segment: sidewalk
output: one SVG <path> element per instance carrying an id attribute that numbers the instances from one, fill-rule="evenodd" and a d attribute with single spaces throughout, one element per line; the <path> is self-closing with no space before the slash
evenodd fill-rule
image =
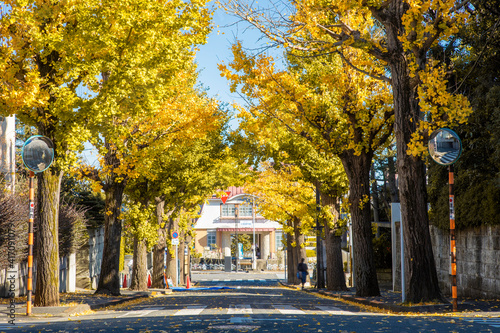
<path id="1" fill-rule="evenodd" d="M 150 297 L 161 290 L 151 289 L 145 292 L 138 292 L 122 289 L 121 296 L 94 295 L 95 290 L 79 290 L 75 293 L 60 294 L 60 302 L 61 306 L 47 307 L 32 307 L 32 314 L 30 317 L 26 316 L 26 302 L 15 302 L 15 314 L 17 319 L 21 319 L 43 317 L 68 317 L 84 313 L 91 310 L 95 310 L 124 303 L 133 300 Z M 0 304 L 0 313 L 7 313 L 7 308 L 8 304 Z"/>
<path id="2" fill-rule="evenodd" d="M 458 298 L 458 311 L 453 313 L 452 308 L 451 301 L 441 304 L 425 304 L 403 305 L 402 302 L 401 292 L 395 292 L 389 289 L 380 287 L 381 295 L 374 297 L 356 297 L 354 288 L 350 288 L 346 291 L 340 292 L 320 290 L 313 288 L 305 288 L 304 292 L 317 293 L 326 296 L 334 297 L 345 301 L 373 307 L 382 310 L 398 313 L 423 313 L 458 314 L 461 316 L 488 317 L 492 316 L 496 317 L 500 317 L 500 299 L 490 300 Z M 296 285 L 292 285 L 282 282 L 280 283 L 284 286 L 293 289 L 301 289 Z"/>

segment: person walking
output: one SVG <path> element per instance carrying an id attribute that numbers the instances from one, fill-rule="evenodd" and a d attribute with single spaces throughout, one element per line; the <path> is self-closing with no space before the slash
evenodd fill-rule
<path id="1" fill-rule="evenodd" d="M 298 264 L 297 271 L 297 276 L 301 281 L 302 286 L 302 290 L 304 289 L 304 285 L 306 281 L 306 278 L 309 273 L 308 272 L 308 267 L 306 263 L 304 258 L 302 258 L 300 263 Z"/>

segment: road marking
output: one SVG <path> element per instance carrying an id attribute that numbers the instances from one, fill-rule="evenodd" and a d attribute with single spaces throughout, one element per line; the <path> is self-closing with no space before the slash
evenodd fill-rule
<path id="1" fill-rule="evenodd" d="M 212 281 L 216 282 L 221 280 L 217 279 L 213 279 Z"/>
<path id="2" fill-rule="evenodd" d="M 282 314 L 303 314 L 301 315 L 306 314 L 304 311 L 297 308 L 293 306 L 289 305 L 287 305 L 273 304 L 272 306 Z"/>
<path id="3" fill-rule="evenodd" d="M 24 327 L 24 325 L 20 325 L 16 323 L 17 324 L 0 324 L 0 332 L 3 331 L 14 329 L 16 329 Z"/>
<path id="4" fill-rule="evenodd" d="M 317 308 L 330 314 L 339 315 L 353 315 L 353 313 L 349 311 L 345 311 L 337 307 L 329 306 L 317 306 Z"/>
<path id="5" fill-rule="evenodd" d="M 185 309 L 182 309 L 175 313 L 174 316 L 183 316 L 194 315 L 198 315 L 207 307 L 205 306 L 200 306 L 196 305 L 198 306 L 189 306 Z"/>
<path id="6" fill-rule="evenodd" d="M 230 279 L 225 279 L 222 281 L 226 282 L 230 282 L 232 280 Z"/>
<path id="7" fill-rule="evenodd" d="M 227 314 L 252 314 L 252 310 L 250 305 L 248 304 L 239 304 L 237 305 L 231 305 L 231 306 L 228 310 Z"/>
<path id="8" fill-rule="evenodd" d="M 155 311 L 161 310 L 165 308 L 163 307 L 149 307 L 151 308 L 146 308 L 142 310 L 129 311 L 121 315 L 117 316 L 117 318 L 128 317 L 142 317 L 147 315 Z"/>
<path id="9" fill-rule="evenodd" d="M 496 318 L 478 318 L 474 319 L 470 319 L 467 321 L 480 324 L 487 325 L 497 328 L 500 328 L 500 319 Z"/>

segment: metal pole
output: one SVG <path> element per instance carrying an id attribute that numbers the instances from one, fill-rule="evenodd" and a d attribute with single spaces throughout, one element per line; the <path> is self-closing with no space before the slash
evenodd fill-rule
<path id="1" fill-rule="evenodd" d="M 449 165 L 449 198 L 450 220 L 450 251 L 451 273 L 452 299 L 453 311 L 458 311 L 457 292 L 457 283 L 456 270 L 457 266 L 456 253 L 455 225 L 455 220 L 454 197 L 454 170 L 453 165 Z"/>
<path id="2" fill-rule="evenodd" d="M 238 243 L 238 233 L 237 229 L 238 213 L 238 208 L 239 208 L 238 204 L 235 204 L 235 238 L 236 242 L 235 247 L 235 271 L 238 272 L 238 254 L 239 256 L 238 250 L 239 252 Z"/>
<path id="3" fill-rule="evenodd" d="M 404 247 L 403 226 L 403 220 L 401 216 L 400 227 L 400 240 L 401 260 L 401 273 L 402 303 L 406 302 L 406 293 L 405 274 L 405 258 Z"/>
<path id="4" fill-rule="evenodd" d="M 27 305 L 26 312 L 27 316 L 30 316 L 32 311 L 32 288 L 33 266 L 33 255 L 34 227 L 33 229 L 34 221 L 34 172 L 30 170 L 29 175 L 29 208 L 28 241 L 28 268 L 27 291 Z"/>
<path id="5" fill-rule="evenodd" d="M 252 215 L 253 233 L 253 245 L 252 270 L 256 271 L 256 253 L 255 234 L 255 198 L 256 197 L 252 196 Z"/>
<path id="6" fill-rule="evenodd" d="M 179 258 L 178 249 L 178 245 L 174 245 L 176 246 L 176 251 L 175 249 L 176 255 L 175 261 L 176 265 L 176 286 L 179 286 L 179 267 L 178 262 Z"/>

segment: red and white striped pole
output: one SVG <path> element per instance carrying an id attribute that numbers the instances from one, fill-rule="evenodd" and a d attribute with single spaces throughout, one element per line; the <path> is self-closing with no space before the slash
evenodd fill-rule
<path id="1" fill-rule="evenodd" d="M 34 232 L 34 172 L 30 170 L 29 175 L 29 213 L 28 236 L 28 268 L 27 291 L 27 305 L 26 312 L 27 316 L 30 316 L 32 311 L 32 288 L 33 266 L 33 254 Z"/>
<path id="2" fill-rule="evenodd" d="M 452 299 L 453 311 L 458 311 L 457 292 L 457 272 L 456 249 L 455 226 L 454 187 L 454 169 L 452 163 L 449 167 L 449 196 L 450 218 L 450 251 L 451 273 Z"/>

